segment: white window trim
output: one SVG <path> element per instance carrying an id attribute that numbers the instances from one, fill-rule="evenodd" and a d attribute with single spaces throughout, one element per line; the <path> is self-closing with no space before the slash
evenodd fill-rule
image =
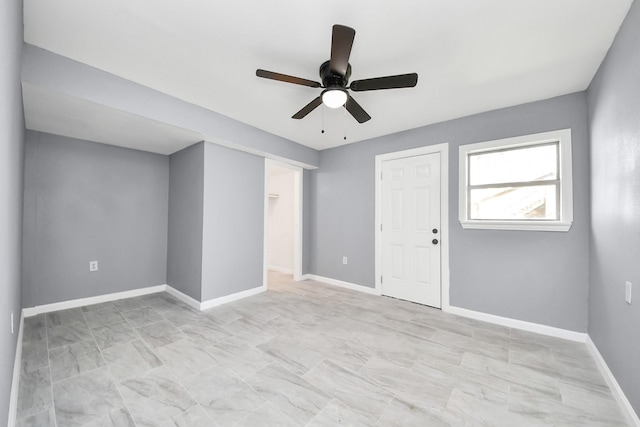
<path id="1" fill-rule="evenodd" d="M 516 137 L 464 145 L 459 146 L 459 220 L 464 229 L 479 229 L 539 231 L 569 231 L 573 221 L 572 168 L 571 141 L 571 129 L 553 131 Z M 468 220 L 467 190 L 468 176 L 468 154 L 490 151 L 500 148 L 512 148 L 538 144 L 559 141 L 559 158 L 560 196 L 560 220 L 554 221 L 537 221 L 533 220 L 521 221 L 487 220 Z"/>

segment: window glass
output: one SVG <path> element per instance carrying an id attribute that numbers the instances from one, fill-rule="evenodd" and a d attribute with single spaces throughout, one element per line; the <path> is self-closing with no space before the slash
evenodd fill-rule
<path id="1" fill-rule="evenodd" d="M 477 189 L 470 190 L 470 219 L 475 220 L 558 220 L 557 185 L 542 185 L 540 186 L 508 187 Z"/>
<path id="2" fill-rule="evenodd" d="M 469 165 L 470 185 L 477 185 L 522 182 L 537 180 L 557 179 L 558 155 L 557 156 L 558 144 L 554 143 L 511 149 L 504 149 L 493 151 L 469 154 Z"/>

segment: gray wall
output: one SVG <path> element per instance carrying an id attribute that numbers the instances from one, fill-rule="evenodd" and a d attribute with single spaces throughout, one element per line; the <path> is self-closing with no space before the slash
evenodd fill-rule
<path id="1" fill-rule="evenodd" d="M 23 252 L 23 306 L 27 307 L 159 285 L 166 283 L 167 226 L 169 167 L 169 159 L 165 156 L 30 131 L 26 137 Z M 88 265 L 91 260 L 99 260 L 99 272 L 89 272 Z"/>
<path id="2" fill-rule="evenodd" d="M 21 310 L 20 293 L 21 237 L 22 217 L 24 124 L 20 79 L 21 50 L 23 37 L 22 24 L 22 1 L 8 0 L 0 4 L 0 236 L 0 418 L 0 425 L 8 418 L 13 369 Z M 14 313 L 15 327 L 13 336 L 9 326 L 10 312 Z"/>
<path id="3" fill-rule="evenodd" d="M 258 287 L 263 284 L 264 200 L 264 162 L 264 158 L 205 142 L 204 151 L 204 204 L 203 237 L 202 280 L 202 300 L 204 301 Z"/>
<path id="4" fill-rule="evenodd" d="M 589 313 L 589 334 L 636 411 L 640 415 L 640 370 L 637 365 L 640 357 L 640 124 L 640 4 L 637 0 L 632 6 L 606 58 L 588 89 L 588 98 L 591 144 L 591 171 L 592 181 L 591 204 L 592 216 L 591 239 L 591 273 Z M 631 306 L 624 301 L 624 281 L 633 282 L 635 300 Z"/>
<path id="5" fill-rule="evenodd" d="M 375 155 L 444 142 L 449 142 L 449 196 L 451 305 L 501 316 L 582 332 L 586 332 L 587 322 L 589 202 L 586 93 L 579 93 L 476 115 L 323 151 L 319 170 L 311 171 L 310 235 L 311 245 L 310 273 L 371 287 L 374 287 L 374 177 Z M 574 222 L 570 232 L 538 232 L 463 230 L 458 222 L 458 145 L 554 130 L 572 127 L 574 198 Z M 341 265 L 342 256 L 349 256 L 349 265 Z"/>
<path id="6" fill-rule="evenodd" d="M 204 180 L 204 149 L 205 143 L 201 142 L 171 155 L 170 161 L 168 232 L 167 284 L 199 301 L 201 300 L 202 266 Z"/>

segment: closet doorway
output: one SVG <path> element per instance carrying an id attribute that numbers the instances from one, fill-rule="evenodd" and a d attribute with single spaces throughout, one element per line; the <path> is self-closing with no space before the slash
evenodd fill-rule
<path id="1" fill-rule="evenodd" d="M 267 283 L 269 270 L 292 275 L 294 280 L 299 281 L 302 275 L 302 178 L 303 172 L 302 168 L 282 162 L 266 159 L 265 164 L 265 225 L 264 248 L 265 258 L 264 262 L 265 270 L 264 274 L 265 286 Z"/>

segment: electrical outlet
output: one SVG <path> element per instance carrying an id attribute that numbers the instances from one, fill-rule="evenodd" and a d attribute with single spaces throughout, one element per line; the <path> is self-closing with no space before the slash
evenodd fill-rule
<path id="1" fill-rule="evenodd" d="M 626 283 L 625 281 L 625 301 L 629 304 L 631 304 L 632 300 L 632 283 L 627 281 Z"/>
<path id="2" fill-rule="evenodd" d="M 14 312 L 11 312 L 11 333 L 13 336 L 14 332 Z"/>
<path id="3" fill-rule="evenodd" d="M 98 262 L 97 260 L 95 261 L 90 261 L 89 264 L 89 271 L 92 272 L 98 271 Z"/>
<path id="4" fill-rule="evenodd" d="M 343 256 L 342 262 L 345 266 L 348 262 L 348 258 L 345 256 Z"/>

